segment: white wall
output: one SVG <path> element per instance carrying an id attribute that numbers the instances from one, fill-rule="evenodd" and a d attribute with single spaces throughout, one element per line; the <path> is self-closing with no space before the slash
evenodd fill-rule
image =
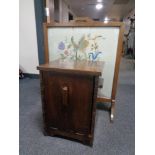
<path id="1" fill-rule="evenodd" d="M 68 22 L 69 20 L 69 15 L 68 17 L 70 11 L 71 14 L 72 13 L 74 19 L 76 16 L 72 10 L 68 9 L 68 6 L 65 0 L 59 0 L 59 10 L 60 8 L 59 12 L 59 16 L 60 22 Z"/>
<path id="2" fill-rule="evenodd" d="M 68 20 L 68 8 L 66 3 L 62 0 L 60 0 L 59 6 L 60 8 L 60 22 L 68 22 L 69 18 Z"/>
<path id="3" fill-rule="evenodd" d="M 19 64 L 24 73 L 31 73 L 36 74 L 40 73 L 36 70 L 36 66 L 39 64 L 38 59 L 37 39 L 36 32 L 35 14 L 34 7 L 34 0 L 20 0 L 19 3 L 20 1 L 19 8 L 20 6 L 19 27 L 20 27 L 19 31 L 20 35 L 19 34 L 20 39 L 19 46 Z"/>

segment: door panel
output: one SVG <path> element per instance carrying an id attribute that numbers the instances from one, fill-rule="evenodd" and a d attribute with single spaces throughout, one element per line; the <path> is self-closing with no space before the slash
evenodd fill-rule
<path id="1" fill-rule="evenodd" d="M 48 126 L 50 126 L 53 128 L 57 128 L 60 130 L 64 130 L 72 132 L 84 133 L 88 133 L 90 130 L 91 122 L 90 118 L 92 108 L 93 84 L 93 78 L 89 77 L 65 74 L 50 73 L 46 73 L 44 74 L 45 82 L 45 97 L 45 112 L 46 110 L 45 117 L 47 123 L 48 121 Z"/>

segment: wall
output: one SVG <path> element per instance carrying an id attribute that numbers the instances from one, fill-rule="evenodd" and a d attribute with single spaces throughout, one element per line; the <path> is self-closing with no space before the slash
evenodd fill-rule
<path id="1" fill-rule="evenodd" d="M 77 17 L 76 16 L 72 10 L 68 8 L 68 6 L 66 2 L 64 1 L 66 0 L 59 0 L 59 10 L 60 8 L 59 12 L 59 16 L 60 22 L 68 22 L 69 20 L 69 16 L 68 18 L 69 12 L 73 15 L 73 18 Z"/>
<path id="2" fill-rule="evenodd" d="M 63 0 L 60 0 L 60 4 L 59 2 L 60 6 L 60 22 L 68 22 L 69 18 L 68 20 L 68 8 L 66 4 Z"/>
<path id="3" fill-rule="evenodd" d="M 129 33 L 130 25 L 130 19 L 129 21 L 128 17 L 133 18 L 134 18 L 135 13 L 135 9 L 134 9 L 128 13 L 123 19 L 124 25 L 125 25 L 125 29 L 124 34 L 128 34 Z"/>
<path id="4" fill-rule="evenodd" d="M 34 4 L 34 0 L 20 0 L 19 3 L 20 14 L 19 15 L 19 27 L 20 27 L 19 31 L 20 35 L 19 36 L 20 40 L 19 45 L 19 64 L 24 73 L 29 73 L 36 74 L 40 73 L 36 70 L 36 66 L 39 64 L 38 59 L 37 39 L 36 34 L 36 26 L 35 19 Z"/>
<path id="5" fill-rule="evenodd" d="M 60 18 L 59 20 L 60 17 L 59 16 L 59 9 L 60 5 L 58 4 L 60 4 L 59 0 L 54 0 L 54 20 L 57 22 L 59 22 Z"/>
<path id="6" fill-rule="evenodd" d="M 125 34 L 123 40 L 124 38 L 124 44 L 123 49 L 124 47 L 123 51 L 124 49 L 124 55 L 128 55 L 132 56 L 133 59 L 135 56 L 135 9 L 134 9 L 128 13 L 127 16 L 125 16 L 123 20 L 125 28 L 124 31 L 125 29 L 124 34 Z M 131 23 L 131 19 L 133 19 L 132 21 Z"/>

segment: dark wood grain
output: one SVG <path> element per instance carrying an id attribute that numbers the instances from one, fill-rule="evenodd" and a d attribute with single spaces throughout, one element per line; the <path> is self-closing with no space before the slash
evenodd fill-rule
<path id="1" fill-rule="evenodd" d="M 62 66 L 60 59 L 47 64 L 36 67 L 40 70 L 41 85 L 42 103 L 43 113 L 44 127 L 45 135 L 49 135 L 51 136 L 56 135 L 63 136 L 69 138 L 73 138 L 82 142 L 88 145 L 93 145 L 94 129 L 95 119 L 96 103 L 98 84 L 98 78 L 101 73 L 100 69 L 103 68 L 103 62 L 95 62 L 81 61 L 81 63 L 77 61 L 68 61 L 70 62 L 65 61 Z"/>
<path id="2" fill-rule="evenodd" d="M 38 66 L 37 69 L 47 71 L 54 71 L 64 73 L 68 73 L 72 72 L 71 73 L 94 75 L 101 75 L 102 69 L 103 71 L 104 63 L 103 61 L 95 61 L 97 62 L 82 60 L 75 60 L 77 61 L 71 60 L 63 60 L 59 59 L 54 61 Z"/>

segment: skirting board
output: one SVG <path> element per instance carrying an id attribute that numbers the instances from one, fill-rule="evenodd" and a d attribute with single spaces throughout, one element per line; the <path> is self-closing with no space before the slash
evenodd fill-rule
<path id="1" fill-rule="evenodd" d="M 23 73 L 24 75 L 24 77 L 33 78 L 34 79 L 38 79 L 39 78 L 39 74 L 33 74 L 27 73 Z"/>

